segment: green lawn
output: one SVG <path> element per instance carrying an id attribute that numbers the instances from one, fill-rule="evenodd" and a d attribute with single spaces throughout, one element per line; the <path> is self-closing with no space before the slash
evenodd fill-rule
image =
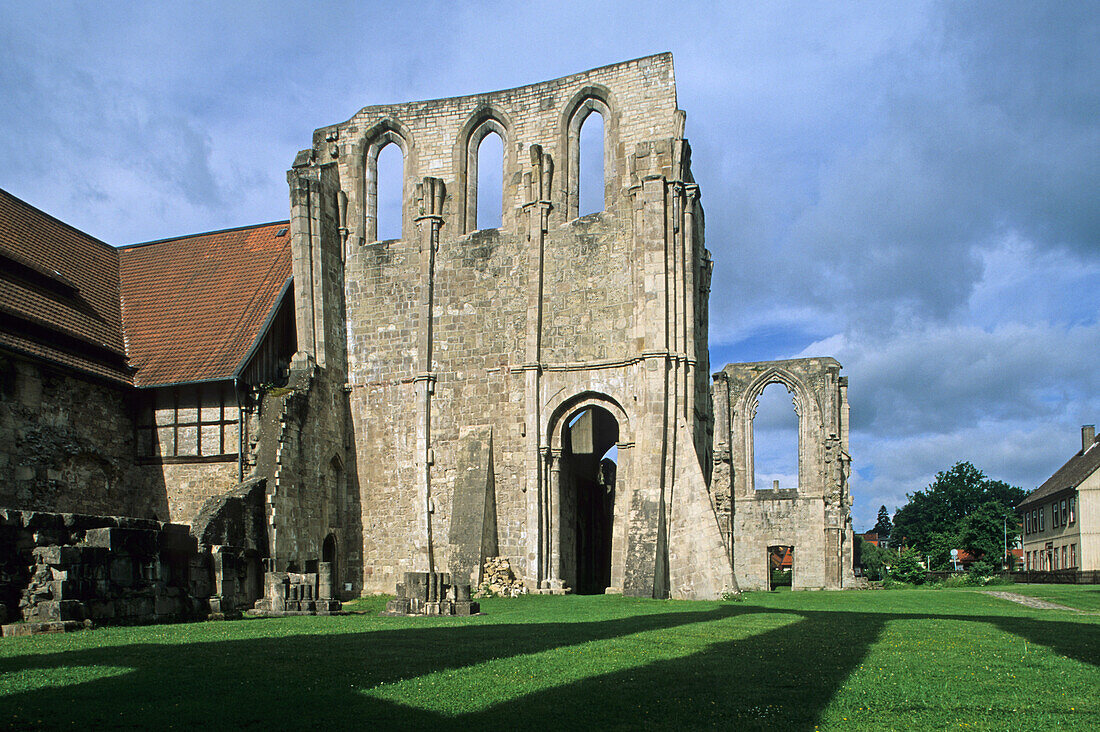
<path id="1" fill-rule="evenodd" d="M 989 590 L 1002 590 L 1030 596 L 1078 609 L 1091 612 L 1100 612 L 1100 585 L 1047 585 L 1041 584 L 1019 585 L 990 587 Z"/>
<path id="2" fill-rule="evenodd" d="M 293 618 L 97 630 L 66 635 L 0 639 L 0 727 L 31 728 L 147 727 L 160 728 L 413 728 L 432 729 L 599 728 L 861 729 L 1100 729 L 1100 617 L 1057 611 L 1037 611 L 971 591 L 910 589 L 893 591 L 752 593 L 739 603 L 698 603 L 603 597 L 528 597 L 484 602 L 485 615 L 470 619 L 378 618 L 382 598 L 357 603 L 370 614 L 328 618 Z"/>

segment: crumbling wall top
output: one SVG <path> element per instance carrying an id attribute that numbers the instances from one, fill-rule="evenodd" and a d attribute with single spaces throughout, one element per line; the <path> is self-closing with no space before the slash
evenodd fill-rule
<path id="1" fill-rule="evenodd" d="M 537 117 L 556 124 L 570 102 L 576 104 L 587 96 L 608 97 L 636 110 L 647 109 L 645 124 L 652 129 L 651 137 L 677 137 L 677 130 L 671 127 L 662 130 L 662 115 L 673 116 L 677 106 L 672 53 L 665 52 L 597 68 L 556 79 L 504 90 L 430 100 L 366 106 L 345 122 L 318 128 L 314 134 L 314 146 L 321 148 L 335 132 L 350 133 L 366 130 L 387 119 L 401 122 L 413 133 L 423 124 L 442 124 L 444 119 L 457 117 L 464 121 L 476 111 L 491 113 L 498 110 L 506 117 L 529 120 Z"/>

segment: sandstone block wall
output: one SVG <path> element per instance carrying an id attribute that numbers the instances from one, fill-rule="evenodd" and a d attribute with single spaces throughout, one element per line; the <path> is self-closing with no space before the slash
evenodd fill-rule
<path id="1" fill-rule="evenodd" d="M 841 365 L 832 358 L 811 358 L 728 365 L 715 375 L 713 388 L 715 409 L 713 497 L 733 559 L 739 589 L 768 589 L 770 585 L 767 557 L 769 546 L 793 546 L 793 589 L 838 589 L 852 581 L 851 497 L 847 482 L 849 472 L 847 378 L 839 376 Z M 799 419 L 798 485 L 796 489 L 758 490 L 754 487 L 753 422 L 760 393 L 771 383 L 783 384 L 791 393 Z"/>
<path id="2" fill-rule="evenodd" d="M 235 456 L 226 461 L 211 463 L 198 463 L 154 464 L 141 466 L 148 487 L 162 485 L 167 497 L 168 510 L 165 516 L 161 517 L 174 523 L 192 525 L 205 502 L 212 498 L 223 495 L 238 486 L 238 465 Z"/>
<path id="3" fill-rule="evenodd" d="M 290 174 L 299 354 L 317 361 L 321 381 L 346 384 L 349 419 L 343 426 L 361 508 L 363 589 L 390 592 L 406 571 L 447 571 L 453 491 L 461 458 L 461 431 L 472 424 L 492 427 L 498 548 L 532 589 L 561 586 L 563 542 L 570 534 L 555 511 L 560 502 L 560 434 L 572 417 L 595 404 L 615 415 L 619 431 L 611 590 L 665 596 L 669 591 L 668 541 L 677 441 L 686 441 L 705 481 L 710 413 L 705 323 L 710 261 L 703 244 L 702 213 L 676 98 L 671 56 L 663 54 L 521 88 L 457 98 L 363 108 L 347 122 L 317 129 L 310 148 L 299 153 Z M 503 224 L 498 230 L 474 231 L 476 145 L 489 129 L 504 141 Z M 376 154 L 391 142 L 404 151 L 404 233 L 400 240 L 375 241 Z M 594 110 L 604 116 L 605 211 L 577 218 L 579 124 Z"/>

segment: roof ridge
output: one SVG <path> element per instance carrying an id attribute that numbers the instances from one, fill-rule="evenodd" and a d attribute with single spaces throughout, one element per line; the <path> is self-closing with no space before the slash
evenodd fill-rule
<path id="1" fill-rule="evenodd" d="M 251 229 L 256 229 L 283 224 L 289 225 L 289 219 L 286 219 L 248 225 L 244 225 L 209 231 L 163 238 L 149 241 L 135 243 L 113 247 L 119 250 L 127 250 L 151 245 L 200 237 L 240 231 Z"/>
<path id="2" fill-rule="evenodd" d="M 68 223 L 57 218 L 2 188 L 0 188 L 0 194 L 4 194 L 15 202 L 60 225 L 65 228 L 83 236 L 92 241 L 112 251 L 118 250 L 116 247 Z"/>

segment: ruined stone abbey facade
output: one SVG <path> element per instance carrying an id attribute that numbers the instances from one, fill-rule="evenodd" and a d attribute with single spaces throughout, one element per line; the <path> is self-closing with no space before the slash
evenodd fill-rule
<path id="1" fill-rule="evenodd" d="M 841 588 L 852 580 L 846 379 L 832 358 L 732 365 L 711 376 L 707 334 L 712 265 L 704 240 L 704 218 L 668 53 L 516 89 L 440 100 L 363 108 L 346 122 L 320 128 L 289 169 L 290 220 L 106 251 L 105 246 L 12 198 L 10 219 L 32 221 L 0 231 L 7 291 L 69 304 L 46 324 L 30 310 L 0 332 L 0 371 L 12 375 L 0 397 L 0 507 L 25 511 L 7 523 L 29 532 L 30 510 L 124 515 L 191 525 L 199 547 L 226 580 L 210 581 L 221 607 L 253 603 L 261 591 L 257 572 L 331 571 L 331 596 L 393 591 L 407 571 L 439 571 L 476 581 L 486 556 L 505 556 L 530 591 L 618 592 L 645 597 L 714 598 L 726 590 L 769 587 L 768 551 L 793 546 L 795 588 Z M 799 416 L 799 485 L 764 492 L 753 489 L 752 420 L 761 390 L 771 382 L 786 385 Z M 580 216 L 581 126 L 594 113 L 603 119 L 603 211 Z M 401 237 L 379 240 L 379 155 L 391 144 L 401 151 Z M 92 289 L 111 329 L 109 348 L 91 351 L 75 317 Z M 94 408 L 112 415 L 110 445 L 92 423 L 67 421 L 69 393 L 87 381 Z M 478 182 L 480 175 L 503 177 L 500 228 L 478 229 Z M 495 133 L 503 145 L 503 171 L 478 171 L 479 143 Z M 76 246 L 103 259 L 95 282 L 65 268 Z M 42 266 L 31 261 L 43 247 L 19 244 L 35 237 L 58 248 Z M 43 327 L 72 343 L 55 352 L 41 347 Z M 201 298 L 164 285 L 173 278 L 209 288 Z M 42 388 L 61 371 L 76 387 Z M 179 345 L 188 331 L 195 347 Z"/>
<path id="2" fill-rule="evenodd" d="M 404 571 L 442 569 L 475 575 L 485 553 L 509 556 L 531 589 L 609 591 L 648 596 L 712 597 L 734 586 L 734 544 L 763 518 L 750 510 L 760 497 L 739 494 L 750 517 L 732 522 L 719 496 L 730 491 L 712 484 L 713 411 L 706 335 L 712 263 L 704 242 L 703 213 L 676 95 L 671 55 L 649 57 L 519 89 L 427 102 L 364 108 L 345 123 L 320 128 L 289 173 L 299 356 L 316 364 L 314 386 L 345 405 L 347 417 L 310 446 L 333 445 L 332 454 L 311 453 L 304 463 L 356 476 L 357 517 L 338 527 L 350 577 L 361 578 L 365 591 L 390 591 Z M 787 500 L 820 504 L 819 510 L 790 510 L 789 542 L 804 546 L 801 556 L 823 555 L 796 574 L 806 587 L 840 587 L 851 548 L 846 481 L 847 427 L 841 424 L 835 365 L 831 373 L 832 398 L 809 394 L 789 369 L 772 372 L 797 394 L 805 412 L 803 496 L 768 496 L 777 506 Z M 385 145 L 397 144 L 404 157 L 404 237 L 377 241 L 377 159 Z M 578 218 L 580 127 L 593 112 L 604 117 L 604 211 Z M 478 144 L 489 133 L 500 135 L 504 150 L 502 226 L 476 231 L 477 176 L 499 173 L 477 170 Z M 761 546 L 742 567 L 755 586 L 767 547 Z M 289 538 L 275 553 L 303 551 Z M 834 469 L 826 475 L 818 453 L 827 453 Z M 274 499 L 275 512 L 303 510 Z M 302 483 L 324 483 L 319 474 L 296 477 Z M 618 454 L 612 467 L 602 458 L 613 447 Z"/>

